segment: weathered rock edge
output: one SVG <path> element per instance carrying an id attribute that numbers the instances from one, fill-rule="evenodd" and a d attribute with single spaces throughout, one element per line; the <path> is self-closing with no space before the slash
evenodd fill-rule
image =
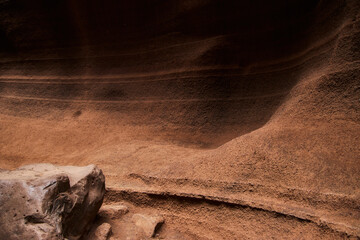
<path id="1" fill-rule="evenodd" d="M 101 170 L 94 165 L 82 167 L 68 166 L 57 166 L 50 164 L 35 164 L 21 167 L 13 171 L 0 170 L 0 239 L 65 239 L 73 240 L 80 239 L 84 233 L 88 230 L 98 211 L 102 204 L 105 192 L 105 178 Z"/>

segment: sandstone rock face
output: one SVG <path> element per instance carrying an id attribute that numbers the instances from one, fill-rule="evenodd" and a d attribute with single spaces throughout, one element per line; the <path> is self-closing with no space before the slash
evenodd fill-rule
<path id="1" fill-rule="evenodd" d="M 83 167 L 66 166 L 62 167 L 49 164 L 35 164 L 21 167 L 13 171 L 0 171 L 0 239 L 61 239 L 66 238 L 70 240 L 81 238 L 82 234 L 88 229 L 89 225 L 95 217 L 102 203 L 105 191 L 105 178 L 101 170 L 94 165 Z"/>
<path id="2" fill-rule="evenodd" d="M 112 224 L 114 239 L 127 239 L 126 228 L 133 235 L 138 229 L 130 218 L 136 213 L 147 214 L 153 210 L 166 217 L 166 226 L 159 234 L 159 238 L 196 239 L 343 239 L 346 235 L 357 239 L 360 235 L 360 0 L 152 0 L 56 0 L 0 0 L 0 168 L 12 169 L 35 162 L 50 162 L 62 165 L 97 164 L 107 173 L 107 185 L 115 191 L 106 204 L 127 203 L 131 214 L 102 218 Z M 5 215 L 13 219 L 26 217 L 27 226 L 47 226 L 36 213 L 17 214 L 12 210 Z M 54 194 L 66 187 L 67 179 L 58 179 Z M 18 232 L 23 231 L 23 225 L 15 225 Z M 15 188 L 23 189 L 20 183 Z M 242 206 L 233 207 L 234 202 Z"/>
<path id="3" fill-rule="evenodd" d="M 161 216 L 160 215 L 152 216 L 141 214 L 134 214 L 132 218 L 132 219 L 136 226 L 142 229 L 147 237 L 154 237 L 156 233 L 156 232 L 161 226 L 164 222 L 164 218 Z"/>
<path id="4" fill-rule="evenodd" d="M 118 218 L 128 213 L 129 211 L 128 207 L 125 205 L 121 204 L 118 204 L 114 205 L 108 205 L 101 208 L 98 215 L 101 217 L 106 218 L 108 217 L 112 219 Z"/>
<path id="5" fill-rule="evenodd" d="M 291 1 L 277 0 L 273 2 L 233 1 L 210 0 L 174 1 L 158 1 L 154 4 L 144 0 L 128 1 L 109 0 L 108 2 L 79 0 L 75 3 L 70 0 L 53 3 L 37 0 L 31 1 L 3 1 L 0 6 L 0 55 L 2 59 L 0 69 L 0 113 L 10 117 L 14 116 L 31 120 L 34 116 L 59 121 L 67 120 L 88 121 L 91 125 L 99 116 L 101 125 L 113 127 L 106 134 L 112 136 L 114 132 L 124 132 L 123 125 L 133 129 L 128 133 L 144 139 L 150 134 L 142 128 L 157 134 L 162 139 L 203 146 L 218 146 L 237 136 L 253 131 L 267 122 L 308 67 L 309 63 L 303 64 L 304 59 L 311 59 L 310 65 L 318 60 L 306 54 L 319 40 L 328 38 L 327 33 L 338 27 L 334 24 L 323 24 L 328 18 L 335 22 L 344 9 L 338 1 L 309 1 L 297 0 Z M 93 131 L 88 133 L 81 135 L 90 141 Z M 320 29 L 313 27 L 320 24 Z"/>
<path id="6" fill-rule="evenodd" d="M 112 228 L 110 224 L 108 223 L 103 223 L 95 229 L 95 231 L 91 234 L 90 235 L 89 240 L 105 240 L 109 239 L 109 238 L 111 234 Z"/>

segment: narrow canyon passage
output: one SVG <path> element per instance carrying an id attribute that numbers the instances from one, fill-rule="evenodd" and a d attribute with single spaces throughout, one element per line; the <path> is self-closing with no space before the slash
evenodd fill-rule
<path id="1" fill-rule="evenodd" d="M 166 218 L 158 236 L 168 239 L 253 239 L 280 238 L 327 239 L 360 238 L 360 232 L 360 3 L 356 0 L 284 0 L 266 1 L 176 0 L 130 1 L 64 0 L 53 2 L 41 0 L 0 0 L 0 168 L 13 169 L 25 164 L 50 162 L 61 165 L 80 165 L 95 164 L 104 171 L 108 191 L 104 204 L 127 202 L 133 212 L 161 212 Z M 127 216 L 113 222 L 114 237 L 126 240 Z"/>

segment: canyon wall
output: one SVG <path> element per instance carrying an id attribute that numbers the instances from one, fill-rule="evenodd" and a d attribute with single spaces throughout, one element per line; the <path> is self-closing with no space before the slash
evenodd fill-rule
<path id="1" fill-rule="evenodd" d="M 159 195 L 151 205 L 172 216 L 172 223 L 196 239 L 206 236 L 210 238 L 279 237 L 300 238 L 305 231 L 308 238 L 359 238 L 360 200 L 360 2 L 356 0 L 303 0 L 249 1 L 191 0 L 116 1 L 72 0 L 50 1 L 0 0 L 0 167 L 12 169 L 26 163 L 43 162 L 77 165 L 97 164 L 103 169 L 114 196 L 123 196 L 116 191 L 141 190 L 141 194 Z M 227 221 L 215 220 L 224 210 L 216 204 L 226 205 Z M 178 195 L 191 200 L 178 203 Z M 197 213 L 196 204 L 204 208 Z M 160 198 L 165 195 L 170 195 L 168 200 Z"/>

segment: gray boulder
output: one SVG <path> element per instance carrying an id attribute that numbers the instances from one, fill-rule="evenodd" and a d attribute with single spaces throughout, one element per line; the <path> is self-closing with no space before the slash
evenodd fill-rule
<path id="1" fill-rule="evenodd" d="M 63 166 L 57 166 L 50 164 L 36 164 L 24 166 L 13 171 L 0 171 L 0 239 L 6 239 L 10 240 L 14 239 L 63 239 L 76 240 L 81 238 L 84 233 L 88 230 L 98 211 L 102 204 L 105 192 L 105 178 L 101 170 L 94 165 L 90 165 L 85 167 Z"/>

